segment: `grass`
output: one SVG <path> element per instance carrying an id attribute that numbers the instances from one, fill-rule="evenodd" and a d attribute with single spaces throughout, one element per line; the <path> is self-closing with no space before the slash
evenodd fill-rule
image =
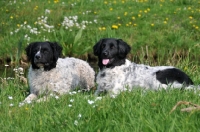
<path id="1" fill-rule="evenodd" d="M 145 91 L 140 89 L 136 89 L 130 92 L 124 92 L 114 99 L 107 96 L 104 96 L 96 98 L 90 93 L 73 92 L 68 95 L 62 96 L 57 99 L 53 97 L 49 102 L 28 104 L 20 108 L 18 104 L 25 96 L 18 91 L 19 87 L 15 87 L 15 91 L 11 90 L 15 86 L 11 86 L 9 91 L 7 90 L 1 92 L 0 100 L 2 101 L 0 107 L 0 111 L 1 122 L 0 120 L 1 131 L 76 131 L 125 131 L 199 131 L 199 111 L 194 111 L 190 113 L 181 113 L 179 106 L 173 113 L 169 114 L 170 111 L 177 101 L 184 100 L 200 103 L 198 94 L 191 91 L 170 90 L 162 90 L 158 92 L 154 91 Z M 185 106 L 181 106 L 183 109 Z"/>
<path id="2" fill-rule="evenodd" d="M 54 97 L 48 102 L 28 104 L 19 108 L 19 104 L 28 94 L 28 88 L 27 84 L 20 80 L 19 76 L 26 77 L 26 66 L 23 72 L 25 74 L 16 73 L 10 78 L 9 68 L 24 66 L 21 62 L 26 62 L 25 53 L 24 48 L 30 43 L 34 41 L 57 41 L 63 46 L 63 56 L 72 56 L 91 61 L 92 49 L 93 45 L 101 38 L 108 37 L 120 38 L 127 42 L 132 48 L 131 52 L 128 57 L 131 61 L 152 65 L 172 65 L 177 67 L 188 73 L 195 83 L 199 85 L 200 81 L 198 76 L 200 72 L 199 65 L 200 23 L 199 25 L 200 11 L 200 0 L 194 0 L 106 0 L 102 1 L 98 0 L 70 0 L 66 1 L 62 0 L 50 0 L 46 1 L 36 0 L 19 0 L 13 1 L 0 1 L 0 8 L 1 17 L 0 26 L 0 62 L 2 65 L 9 64 L 9 66 L 3 67 L 1 71 L 0 96 L 0 131 L 86 131 L 95 131 L 99 132 L 104 131 L 142 131 L 146 132 L 153 131 L 199 131 L 199 111 L 193 111 L 189 113 L 180 112 L 181 108 L 188 107 L 183 105 L 177 108 L 173 113 L 169 114 L 170 111 L 177 102 L 181 100 L 189 101 L 200 105 L 199 96 L 199 92 L 175 90 L 147 91 L 136 89 L 130 92 L 124 92 L 115 98 L 111 98 L 105 95 L 100 99 L 96 101 L 93 91 L 89 93 L 76 92 L 56 98 Z"/>

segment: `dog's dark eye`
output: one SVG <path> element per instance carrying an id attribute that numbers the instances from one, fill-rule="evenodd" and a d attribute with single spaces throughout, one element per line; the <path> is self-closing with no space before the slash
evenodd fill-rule
<path id="1" fill-rule="evenodd" d="M 112 43 L 110 46 L 110 49 L 113 49 L 114 47 L 114 45 Z"/>
<path id="2" fill-rule="evenodd" d="M 33 54 L 36 54 L 37 52 L 37 50 L 33 50 Z"/>
<path id="3" fill-rule="evenodd" d="M 43 53 L 45 53 L 45 54 L 49 53 L 49 51 L 45 49 L 44 48 Z"/>
<path id="4" fill-rule="evenodd" d="M 106 44 L 102 44 L 102 49 L 105 48 Z"/>

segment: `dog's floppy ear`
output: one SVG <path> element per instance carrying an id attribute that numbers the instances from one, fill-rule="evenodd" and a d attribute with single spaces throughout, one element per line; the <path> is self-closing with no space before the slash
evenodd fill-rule
<path id="1" fill-rule="evenodd" d="M 32 48 L 35 43 L 36 42 L 33 42 L 29 44 L 25 49 L 27 57 L 28 57 L 28 61 L 31 61 L 31 56 Z"/>
<path id="2" fill-rule="evenodd" d="M 54 61 L 57 61 L 60 56 L 61 56 L 62 52 L 62 47 L 56 42 L 48 42 L 50 45 L 53 51 L 53 55 L 54 59 L 53 57 Z"/>
<path id="3" fill-rule="evenodd" d="M 130 52 L 131 48 L 128 44 L 121 39 L 119 39 L 117 40 L 118 44 L 118 46 L 119 50 L 118 48 L 119 55 L 121 58 L 125 58 L 128 53 Z"/>
<path id="4" fill-rule="evenodd" d="M 93 52 L 95 56 L 96 56 L 100 55 L 101 51 L 101 45 L 103 41 L 103 39 L 99 40 L 93 47 Z"/>

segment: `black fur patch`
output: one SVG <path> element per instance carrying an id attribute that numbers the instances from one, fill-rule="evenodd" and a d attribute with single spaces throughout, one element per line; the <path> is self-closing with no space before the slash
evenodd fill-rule
<path id="1" fill-rule="evenodd" d="M 106 73 L 104 71 L 101 75 L 101 77 L 105 77 Z"/>
<path id="2" fill-rule="evenodd" d="M 102 39 L 94 45 L 93 49 L 94 55 L 98 56 L 98 65 L 100 69 L 103 69 L 104 67 L 108 68 L 112 68 L 116 66 L 119 66 L 125 64 L 125 60 L 128 53 L 130 52 L 131 48 L 128 44 L 121 39 L 109 38 L 106 38 Z M 104 59 L 108 59 L 110 60 L 109 64 L 105 65 L 102 64 L 102 60 Z"/>
<path id="3" fill-rule="evenodd" d="M 190 79 L 188 75 L 187 75 L 182 71 L 178 69 L 174 68 L 170 69 L 162 70 L 156 72 L 156 79 L 159 81 L 163 84 L 167 84 L 172 83 L 176 81 L 187 86 L 189 85 L 193 85 L 193 83 L 191 79 Z"/>
<path id="4" fill-rule="evenodd" d="M 44 65 L 44 70 L 47 71 L 48 71 L 56 67 L 56 63 L 58 59 L 61 55 L 62 51 L 62 48 L 58 43 L 54 42 L 32 42 L 25 48 L 28 59 L 31 63 L 33 69 L 38 69 L 40 68 L 36 65 L 39 63 Z M 37 60 L 36 56 L 37 52 L 40 52 L 40 56 Z"/>

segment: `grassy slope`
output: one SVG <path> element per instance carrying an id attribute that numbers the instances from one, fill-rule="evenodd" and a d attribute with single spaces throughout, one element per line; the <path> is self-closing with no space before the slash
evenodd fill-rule
<path id="1" fill-rule="evenodd" d="M 13 61 L 17 61 L 24 52 L 23 50 L 26 45 L 33 41 L 43 41 L 47 39 L 51 41 L 59 41 L 64 48 L 63 55 L 78 56 L 92 52 L 92 47 L 101 37 L 112 37 L 121 38 L 127 42 L 132 46 L 132 50 L 129 56 L 132 60 L 142 63 L 154 65 L 174 65 L 182 69 L 189 74 L 197 85 L 200 81 L 198 77 L 200 70 L 198 67 L 199 48 L 199 14 L 200 10 L 199 5 L 200 0 L 187 1 L 189 0 L 138 0 L 138 2 L 133 0 L 99 1 L 74 1 L 70 0 L 62 5 L 62 0 L 56 1 L 51 0 L 43 2 L 36 0 L 30 2 L 20 0 L 15 3 L 9 3 L 5 1 L 0 2 L 1 8 L 0 43 L 0 58 L 10 57 Z M 183 100 L 190 101 L 200 105 L 199 97 L 199 93 L 194 94 L 194 92 L 188 91 L 171 90 L 167 91 L 157 91 L 159 92 L 136 90 L 123 93 L 114 99 L 104 96 L 102 100 L 95 101 L 95 104 L 89 104 L 87 100 L 96 100 L 92 93 L 78 93 L 74 95 L 67 95 L 59 98 L 58 100 L 54 98 L 49 102 L 18 107 L 19 102 L 23 100 L 27 95 L 26 91 L 29 87 L 24 84 L 19 82 L 18 78 L 0 84 L 0 125 L 1 131 L 93 131 L 191 131 L 199 131 L 199 112 L 182 113 L 179 108 L 171 114 L 168 114 L 172 108 L 178 101 Z M 84 20 L 93 23 L 87 25 L 85 30 L 83 30 L 81 38 L 74 44 L 75 37 L 80 29 L 76 27 L 66 30 L 62 23 L 65 16 L 78 16 L 78 24 Z M 45 9 L 50 9 L 50 14 L 46 14 L 48 25 L 54 25 L 54 33 L 51 28 L 50 32 L 43 30 L 42 26 L 38 24 L 41 20 L 41 16 L 45 16 Z M 27 26 L 30 25 L 32 29 L 37 27 L 40 34 L 31 33 Z M 8 99 L 10 95 L 14 99 Z M 93 21 L 97 19 L 97 24 Z M 22 23 L 27 28 L 23 28 Z M 16 29 L 20 29 L 16 34 Z M 70 103 L 73 107 L 68 107 Z M 81 117 L 77 116 L 81 113 Z"/>

